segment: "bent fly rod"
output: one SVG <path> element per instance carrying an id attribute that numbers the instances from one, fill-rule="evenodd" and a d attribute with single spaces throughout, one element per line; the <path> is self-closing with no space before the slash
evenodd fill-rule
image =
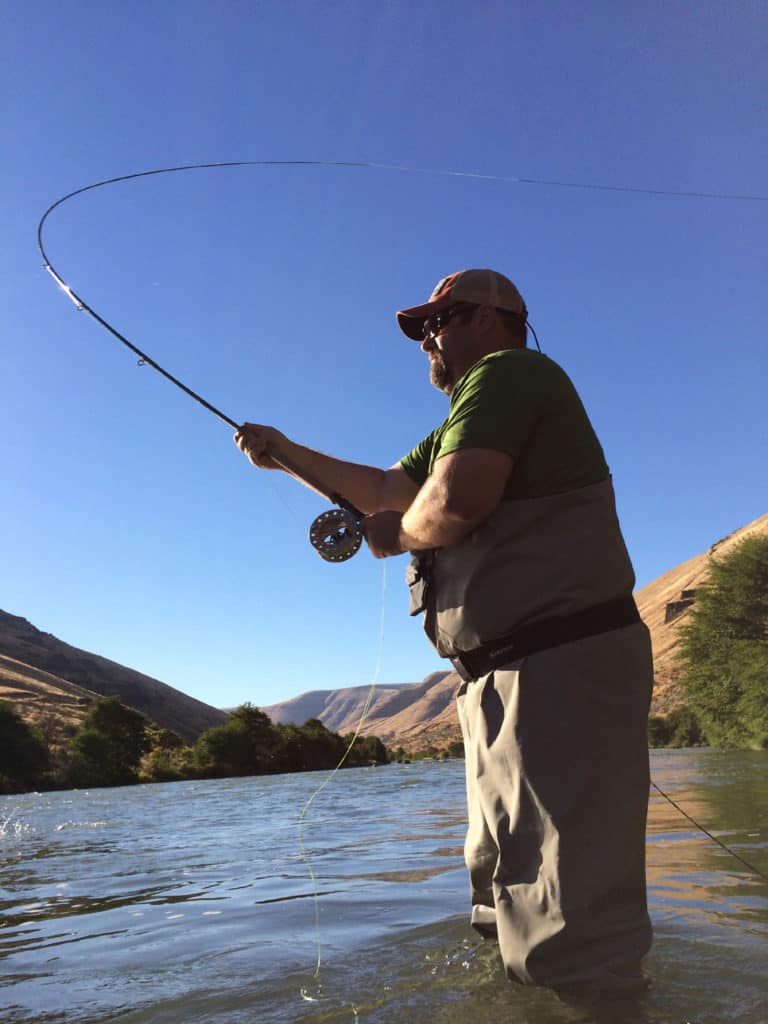
<path id="1" fill-rule="evenodd" d="M 43 227 L 49 215 L 62 204 L 80 194 L 112 184 L 157 175 L 197 170 L 255 166 L 319 166 L 385 170 L 534 186 L 586 189 L 701 199 L 768 201 L 768 195 L 701 193 L 579 182 L 527 178 L 356 161 L 294 160 L 246 160 L 194 164 L 147 170 L 107 179 L 81 187 L 63 196 L 50 205 L 41 218 L 37 230 L 38 246 L 43 259 L 43 266 L 79 310 L 87 312 L 94 320 L 139 357 L 139 365 L 149 365 L 226 424 L 237 430 L 240 426 L 162 367 L 148 355 L 143 352 L 100 315 L 68 285 L 54 267 L 46 253 L 42 239 Z M 316 518 L 310 527 L 310 541 L 324 560 L 345 561 L 359 551 L 363 535 L 361 525 L 363 514 L 342 496 L 332 493 L 284 458 L 277 458 L 270 450 L 269 455 L 285 470 L 333 502 L 338 508 L 324 513 Z"/>
<path id="2" fill-rule="evenodd" d="M 82 193 L 111 184 L 145 176 L 199 169 L 256 165 L 295 165 L 316 164 L 336 166 L 367 166 L 358 164 L 318 161 L 240 161 L 236 162 L 190 165 L 146 171 L 109 179 L 85 186 L 67 194 L 50 205 L 41 218 L 37 230 L 38 245 L 43 261 L 43 266 L 79 311 L 84 311 L 115 338 L 139 357 L 138 366 L 148 365 L 222 421 L 236 431 L 242 426 L 213 405 L 157 363 L 152 357 L 135 345 L 95 310 L 67 284 L 50 261 L 43 244 L 43 226 L 53 210 L 68 200 Z M 361 522 L 365 515 L 339 494 L 331 492 L 305 471 L 300 469 L 282 454 L 279 458 L 271 449 L 266 453 L 284 470 L 322 495 L 338 507 L 321 513 L 311 524 L 309 534 L 310 543 L 324 560 L 332 562 L 346 561 L 360 550 L 363 537 Z"/>

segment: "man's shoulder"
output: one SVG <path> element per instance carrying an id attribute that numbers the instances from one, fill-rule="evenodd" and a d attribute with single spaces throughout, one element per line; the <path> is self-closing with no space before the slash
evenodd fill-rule
<path id="1" fill-rule="evenodd" d="M 564 373 L 562 367 L 548 356 L 540 352 L 526 347 L 526 348 L 503 349 L 485 356 L 478 362 L 477 366 L 484 364 L 490 367 L 502 370 L 509 368 L 527 369 L 538 372 L 545 373 L 551 372 Z"/>
<path id="2" fill-rule="evenodd" d="M 531 349 L 505 349 L 484 356 L 471 367 L 457 386 L 457 390 L 473 389 L 487 385 L 491 387 L 519 384 L 523 379 L 526 383 L 526 387 L 538 385 L 545 388 L 571 381 L 561 366 L 549 357 Z"/>

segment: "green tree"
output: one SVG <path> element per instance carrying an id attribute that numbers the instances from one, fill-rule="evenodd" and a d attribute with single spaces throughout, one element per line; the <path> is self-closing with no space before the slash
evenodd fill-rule
<path id="1" fill-rule="evenodd" d="M 664 716 L 656 715 L 649 716 L 647 727 L 648 741 L 648 745 L 653 748 L 658 748 L 666 746 L 669 733 Z"/>
<path id="2" fill-rule="evenodd" d="M 267 715 L 247 702 L 231 713 L 226 723 L 207 730 L 200 736 L 195 746 L 195 754 L 198 765 L 205 774 L 217 777 L 226 777 L 262 774 L 281 770 L 279 759 L 280 735 Z"/>
<path id="3" fill-rule="evenodd" d="M 195 766 L 192 748 L 185 745 L 183 740 L 176 732 L 163 728 L 150 731 L 151 750 L 142 758 L 140 780 L 155 782 L 177 781 L 195 775 Z"/>
<path id="4" fill-rule="evenodd" d="M 15 792 L 40 785 L 49 766 L 48 752 L 44 739 L 22 719 L 9 703 L 0 700 L 0 792 Z"/>
<path id="5" fill-rule="evenodd" d="M 345 750 L 352 745 L 345 763 L 350 766 L 361 766 L 376 764 L 386 764 L 389 760 L 387 749 L 379 737 L 373 735 L 363 736 L 358 735 L 353 741 L 354 733 L 343 736 Z"/>
<path id="6" fill-rule="evenodd" d="M 300 727 L 301 739 L 302 762 L 300 770 L 317 770 L 334 768 L 340 761 L 346 750 L 347 746 L 341 736 L 327 729 L 318 718 L 310 718 Z"/>
<path id="7" fill-rule="evenodd" d="M 98 699 L 90 708 L 81 726 L 74 735 L 69 748 L 64 774 L 66 781 L 74 787 L 111 786 L 130 784 L 138 782 L 138 769 L 142 757 L 150 748 L 151 744 L 147 729 L 147 721 L 141 713 L 122 704 L 117 696 Z"/>
<path id="8" fill-rule="evenodd" d="M 183 739 L 175 731 L 168 729 L 162 728 L 154 731 L 151 735 L 151 739 L 153 748 L 166 751 L 181 749 L 185 745 Z"/>
<path id="9" fill-rule="evenodd" d="M 725 557 L 713 563 L 708 585 L 699 590 L 690 619 L 683 629 L 680 656 L 685 668 L 684 685 L 691 709 L 699 720 L 710 743 L 723 747 L 768 748 L 768 537 L 750 537 L 741 542 Z"/>
<path id="10" fill-rule="evenodd" d="M 706 741 L 698 719 L 694 712 L 688 706 L 677 708 L 670 712 L 667 718 L 667 725 L 669 732 L 668 745 L 674 747 L 690 747 L 703 745 Z"/>
<path id="11" fill-rule="evenodd" d="M 666 716 L 651 716 L 648 721 L 648 742 L 650 747 L 673 747 L 677 748 L 699 746 L 703 745 L 706 741 L 699 722 L 693 711 L 688 706 L 675 709 Z"/>

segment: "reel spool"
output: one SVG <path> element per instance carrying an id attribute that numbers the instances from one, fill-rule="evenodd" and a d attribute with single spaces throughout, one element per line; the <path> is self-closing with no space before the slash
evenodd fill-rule
<path id="1" fill-rule="evenodd" d="M 361 547 L 363 536 L 359 519 L 352 513 L 344 509 L 338 508 L 321 513 L 311 524 L 309 534 L 311 544 L 323 559 L 330 562 L 343 562 L 354 556 Z"/>

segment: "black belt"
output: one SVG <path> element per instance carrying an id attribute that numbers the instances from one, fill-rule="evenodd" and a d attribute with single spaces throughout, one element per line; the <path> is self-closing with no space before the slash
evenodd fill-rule
<path id="1" fill-rule="evenodd" d="M 595 605 L 565 617 L 554 617 L 521 627 L 509 634 L 467 652 L 461 652 L 450 659 L 459 675 L 466 681 L 472 681 L 501 666 L 541 651 L 588 637 L 626 627 L 641 621 L 634 599 L 630 596 Z"/>

